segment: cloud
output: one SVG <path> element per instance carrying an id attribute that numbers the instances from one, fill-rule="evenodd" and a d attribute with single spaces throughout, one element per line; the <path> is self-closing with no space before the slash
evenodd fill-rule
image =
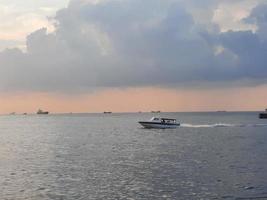
<path id="1" fill-rule="evenodd" d="M 253 22 L 245 22 L 257 25 L 259 31 L 229 31 L 222 33 L 217 29 L 218 25 L 210 19 L 209 28 L 213 26 L 213 31 L 208 30 L 207 26 L 200 23 L 192 13 L 197 10 L 202 10 L 206 7 L 195 3 L 198 1 L 143 0 L 107 1 L 91 2 L 79 0 L 80 1 L 71 1 L 68 7 L 59 11 L 55 18 L 55 31 L 50 33 L 44 28 L 30 34 L 27 38 L 27 52 L 24 53 L 17 49 L 9 49 L 0 53 L 0 91 L 53 91 L 62 92 L 85 91 L 97 88 L 108 87 L 155 86 L 175 86 L 192 82 L 207 82 L 211 84 L 218 81 L 226 82 L 244 79 L 265 79 L 267 72 L 264 66 L 267 44 L 261 40 L 260 33 L 265 22 L 255 21 L 254 10 L 246 20 L 253 19 Z M 207 8 L 212 14 L 212 9 L 216 8 L 216 4 Z M 256 9 L 264 7 L 264 5 L 258 5 Z M 264 13 L 267 9 L 263 9 L 260 13 Z M 209 1 L 204 1 L 209 5 Z"/>
<path id="2" fill-rule="evenodd" d="M 256 7 L 253 9 L 251 14 L 250 17 L 249 17 L 243 20 L 247 23 L 254 24 L 256 24 L 257 28 L 257 35 L 263 40 L 267 40 L 267 5 L 265 2 L 265 4 L 261 4 L 261 5 Z"/>
<path id="3" fill-rule="evenodd" d="M 231 51 L 238 59 L 238 68 L 236 74 L 238 78 L 244 77 L 248 78 L 261 79 L 266 81 L 267 75 L 267 69 L 266 65 L 267 59 L 266 55 L 267 55 L 267 4 L 261 4 L 252 10 L 251 15 L 243 21 L 247 23 L 254 24 L 257 28 L 256 32 L 248 31 L 229 31 L 225 33 L 220 34 L 220 39 L 223 46 Z"/>
<path id="4" fill-rule="evenodd" d="M 53 29 L 52 21 L 49 20 L 47 16 L 53 16 L 60 7 L 63 7 L 63 4 L 68 0 L 49 0 L 45 1 L 35 0 L 28 0 L 27 2 L 23 2 L 18 0 L 10 1 L 6 0 L 2 0 L 0 7 L 0 38 L 1 42 L 0 46 L 0 50 L 10 47 L 18 47 L 24 50 L 24 46 L 26 36 L 41 27 L 47 27 L 51 33 Z"/>
<path id="5" fill-rule="evenodd" d="M 262 0 L 253 0 L 255 1 L 247 0 L 241 0 L 231 1 L 227 0 L 219 3 L 216 9 L 214 9 L 214 16 L 213 14 L 212 20 L 219 25 L 221 31 L 226 32 L 231 30 L 234 31 L 242 31 L 251 30 L 255 31 L 256 28 L 254 24 L 244 23 L 243 19 L 249 16 L 251 12 L 251 10 L 257 6 Z"/>

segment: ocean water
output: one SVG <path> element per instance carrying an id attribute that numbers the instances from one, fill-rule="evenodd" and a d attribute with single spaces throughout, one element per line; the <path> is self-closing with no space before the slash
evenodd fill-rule
<path id="1" fill-rule="evenodd" d="M 55 200 L 120 199 L 150 199 L 154 200 L 163 199 L 267 199 L 267 120 L 258 119 L 257 113 L 250 112 L 236 113 L 227 113 L 161 113 L 160 116 L 175 117 L 181 124 L 180 128 L 162 130 L 144 129 L 136 122 L 152 117 L 152 113 L 120 114 L 79 114 L 38 116 L 34 115 L 25 115 L 0 116 L 0 199 L 7 200 L 36 200 L 51 199 Z"/>

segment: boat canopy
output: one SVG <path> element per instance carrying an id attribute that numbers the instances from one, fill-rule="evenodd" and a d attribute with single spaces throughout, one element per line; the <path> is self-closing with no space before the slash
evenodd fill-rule
<path id="1" fill-rule="evenodd" d="M 163 120 L 167 120 L 176 121 L 176 119 L 168 118 L 160 118 Z"/>
<path id="2" fill-rule="evenodd" d="M 151 121 L 171 121 L 175 122 L 176 120 L 177 119 L 168 118 L 164 118 L 152 117 Z"/>

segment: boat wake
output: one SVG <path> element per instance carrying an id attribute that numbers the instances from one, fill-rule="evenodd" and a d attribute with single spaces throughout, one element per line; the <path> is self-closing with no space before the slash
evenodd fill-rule
<path id="1" fill-rule="evenodd" d="M 181 127 L 190 128 L 209 128 L 226 127 L 264 127 L 266 126 L 267 128 L 267 124 L 228 124 L 224 123 L 208 124 L 189 124 L 183 123 L 179 126 Z"/>

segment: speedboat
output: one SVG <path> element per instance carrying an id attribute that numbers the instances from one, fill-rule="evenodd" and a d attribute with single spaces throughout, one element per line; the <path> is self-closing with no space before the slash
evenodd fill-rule
<path id="1" fill-rule="evenodd" d="M 148 121 L 139 121 L 140 124 L 145 128 L 157 128 L 161 129 L 172 128 L 177 128 L 175 127 L 180 126 L 180 124 L 176 122 L 176 119 L 164 118 L 152 117 L 154 118 L 152 118 Z"/>

